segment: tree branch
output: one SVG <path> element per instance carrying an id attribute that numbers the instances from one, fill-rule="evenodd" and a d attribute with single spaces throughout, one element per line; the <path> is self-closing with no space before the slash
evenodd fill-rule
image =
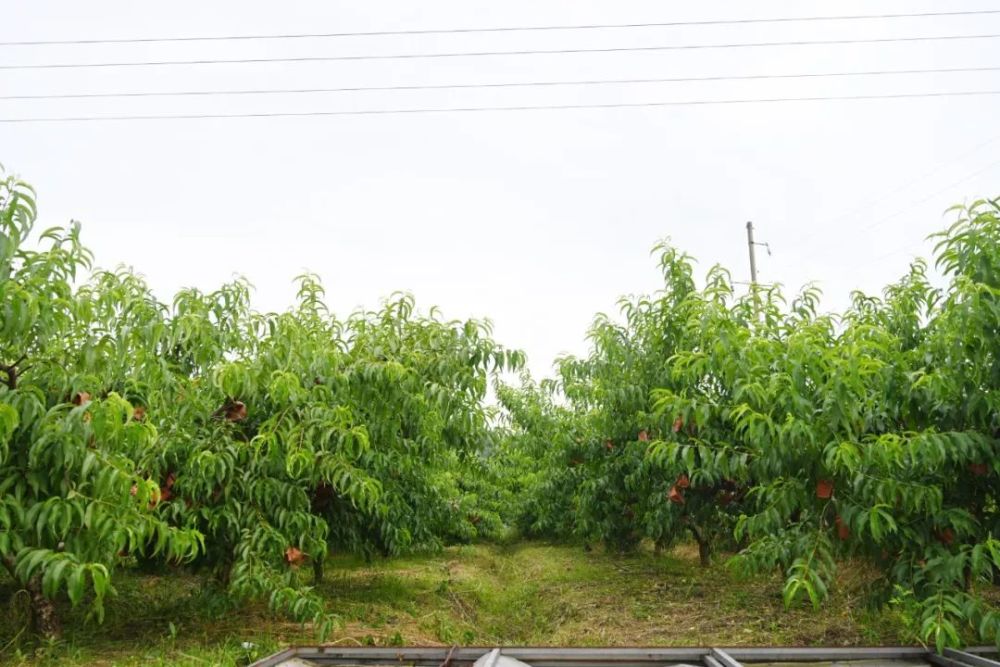
<path id="1" fill-rule="evenodd" d="M 15 569 L 15 559 L 11 556 L 7 555 L 0 558 L 0 563 L 2 563 L 14 581 L 17 582 L 17 579 Z"/>
<path id="2" fill-rule="evenodd" d="M 701 533 L 697 528 L 692 521 L 686 521 L 687 527 L 691 532 L 697 543 L 701 544 L 703 542 Z"/>
<path id="3" fill-rule="evenodd" d="M 0 370 L 8 371 L 16 369 L 17 366 L 27 359 L 27 353 L 20 355 L 20 357 L 9 365 L 0 364 Z"/>
<path id="4" fill-rule="evenodd" d="M 28 355 L 25 353 L 12 363 L 8 365 L 0 364 L 0 371 L 3 371 L 7 376 L 5 383 L 10 390 L 15 390 L 17 386 L 17 381 L 19 373 L 17 366 L 26 360 Z"/>

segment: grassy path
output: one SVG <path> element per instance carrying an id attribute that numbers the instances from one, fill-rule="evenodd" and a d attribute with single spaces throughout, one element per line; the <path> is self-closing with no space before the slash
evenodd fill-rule
<path id="1" fill-rule="evenodd" d="M 777 579 L 739 580 L 719 564 L 705 571 L 697 566 L 697 553 L 686 546 L 659 557 L 648 552 L 626 557 L 587 552 L 578 547 L 527 542 L 509 546 L 483 545 L 452 547 L 437 555 L 411 557 L 370 564 L 347 558 L 329 563 L 327 580 L 318 589 L 344 621 L 328 641 L 348 645 L 449 644 L 504 645 L 844 645 L 900 643 L 902 630 L 889 612 L 868 612 L 864 605 L 865 577 L 847 567 L 832 598 L 819 613 L 807 608 L 784 611 Z M 119 665 L 240 665 L 290 643 L 316 643 L 311 630 L 275 617 L 258 604 L 231 608 L 194 576 L 152 576 L 128 572 L 116 577 L 117 598 L 109 602 L 106 622 L 99 627 L 74 614 L 68 615 L 66 639 L 58 645 L 38 647 L 13 638 L 23 624 L 23 613 L 8 581 L 0 580 L 0 650 L 0 664 Z"/>

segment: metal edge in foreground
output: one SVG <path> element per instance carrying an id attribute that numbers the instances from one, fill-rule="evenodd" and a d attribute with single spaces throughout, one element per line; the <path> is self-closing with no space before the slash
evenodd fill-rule
<path id="1" fill-rule="evenodd" d="M 501 649 L 502 654 L 528 663 L 534 667 L 663 667 L 689 662 L 700 662 L 709 667 L 743 667 L 741 662 L 806 662 L 884 660 L 925 660 L 942 667 L 1000 667 L 999 663 L 982 654 L 996 654 L 995 647 L 972 647 L 962 651 L 946 650 L 944 655 L 936 655 L 921 647 L 753 647 L 714 648 L 706 647 L 672 648 L 634 647 L 626 648 L 509 647 Z M 278 667 L 283 662 L 296 658 L 322 665 L 404 665 L 416 667 L 439 667 L 446 659 L 454 667 L 469 667 L 475 660 L 492 651 L 495 647 L 352 647 L 318 646 L 290 648 L 254 663 L 251 667 Z"/>

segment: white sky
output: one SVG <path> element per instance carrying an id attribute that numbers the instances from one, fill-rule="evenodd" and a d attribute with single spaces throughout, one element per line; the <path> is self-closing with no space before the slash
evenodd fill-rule
<path id="1" fill-rule="evenodd" d="M 307 269 L 322 275 L 332 307 L 344 314 L 360 305 L 372 307 L 394 290 L 412 291 L 423 308 L 437 303 L 448 317 L 490 317 L 500 342 L 526 350 L 535 375 L 546 375 L 557 353 L 586 351 L 584 334 L 596 311 L 612 312 L 618 295 L 656 290 L 660 280 L 649 248 L 664 236 L 699 259 L 701 274 L 717 261 L 731 268 L 737 280 L 748 280 L 744 224 L 751 219 L 775 255 L 759 254 L 760 278 L 795 288 L 813 279 L 824 289 L 826 309 L 841 309 L 854 287 L 874 291 L 903 272 L 912 254 L 926 252 L 925 235 L 942 227 L 947 204 L 999 194 L 1000 96 L 933 99 L 419 115 L 0 125 L 0 161 L 38 188 L 42 227 L 79 219 L 100 266 L 133 265 L 165 299 L 183 285 L 210 289 L 240 273 L 256 285 L 255 306 L 260 310 L 284 309 L 293 299 L 292 277 Z M 352 62 L 0 71 L 0 94 L 306 87 L 786 73 L 1000 65 L 1000 39 L 974 41 Z M 7 1 L 0 13 L 0 41 L 635 22 L 1000 8 L 994 1 L 734 2 L 467 0 L 413 2 L 133 1 Z M 593 47 L 1000 33 L 1000 15 L 974 17 L 617 30 L 375 37 L 254 42 L 0 47 L 0 64 Z M 0 101 L 0 117 L 310 110 L 619 102 L 1000 89 L 1000 72 L 772 81 L 653 84 L 563 88 L 379 92 L 249 97 Z"/>

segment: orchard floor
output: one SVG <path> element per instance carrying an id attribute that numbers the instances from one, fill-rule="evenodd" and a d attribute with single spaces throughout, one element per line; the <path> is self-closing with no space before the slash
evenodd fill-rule
<path id="1" fill-rule="evenodd" d="M 819 613 L 805 607 L 786 612 L 781 601 L 781 582 L 776 578 L 738 579 L 720 563 L 706 570 L 698 567 L 696 550 L 683 546 L 661 556 L 648 552 L 626 557 L 582 550 L 579 546 L 526 543 L 452 547 L 439 554 L 398 559 L 370 564 L 347 558 L 329 563 L 326 582 L 318 588 L 343 622 L 328 642 L 343 645 L 763 645 L 872 645 L 906 642 L 901 624 L 891 611 L 869 611 L 865 602 L 866 574 L 846 565 L 831 598 Z M 0 579 L 0 665 L 243 665 L 291 643 L 317 643 L 311 630 L 269 614 L 261 604 L 230 607 L 193 575 L 154 576 L 122 571 L 114 576 L 118 597 L 108 601 L 106 621 L 101 626 L 86 622 L 82 614 L 67 613 L 65 638 L 58 644 L 42 645 L 20 632 L 24 624 L 23 596 L 14 596 L 11 580 Z"/>

